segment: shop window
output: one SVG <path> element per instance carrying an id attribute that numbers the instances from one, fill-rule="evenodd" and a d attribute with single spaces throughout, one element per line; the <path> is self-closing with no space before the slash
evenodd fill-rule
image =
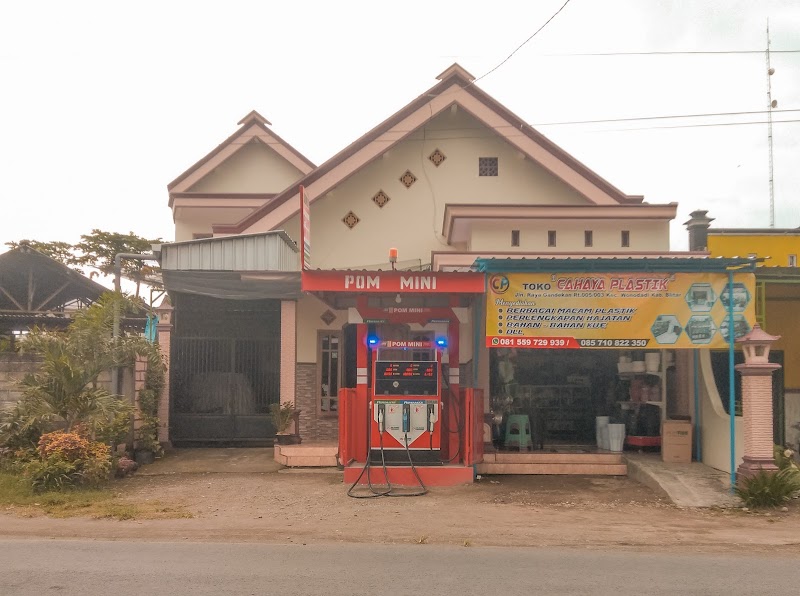
<path id="1" fill-rule="evenodd" d="M 550 230 L 552 231 L 548 231 L 548 247 L 555 247 L 556 245 L 556 231 Z"/>
<path id="2" fill-rule="evenodd" d="M 436 358 L 434 349 L 430 348 L 428 349 L 410 350 L 411 361 L 426 361 L 435 360 Z M 434 332 L 411 332 L 409 335 L 409 341 L 423 341 L 432 343 L 435 341 Z"/>
<path id="3" fill-rule="evenodd" d="M 338 393 L 340 385 L 340 356 L 341 338 L 339 332 L 321 331 L 318 335 L 318 358 L 317 362 L 318 374 L 318 398 L 319 408 L 322 413 L 333 414 L 338 413 Z"/>
<path id="4" fill-rule="evenodd" d="M 479 176 L 498 176 L 499 174 L 498 157 L 479 157 Z"/>
<path id="5" fill-rule="evenodd" d="M 588 230 L 584 232 L 584 239 L 585 247 L 592 247 L 593 245 L 593 232 L 589 230 Z"/>
<path id="6" fill-rule="evenodd" d="M 511 233 L 511 246 L 514 247 L 519 247 L 520 245 L 520 231 L 518 230 L 512 230 Z"/>
<path id="7" fill-rule="evenodd" d="M 630 232 L 624 229 L 621 233 L 621 246 L 624 247 L 630 247 Z"/>
<path id="8" fill-rule="evenodd" d="M 789 255 L 788 256 L 788 266 L 791 267 L 797 267 L 797 255 L 795 254 L 791 254 Z"/>

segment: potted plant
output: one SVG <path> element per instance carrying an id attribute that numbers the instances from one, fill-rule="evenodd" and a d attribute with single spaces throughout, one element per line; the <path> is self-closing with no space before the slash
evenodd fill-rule
<path id="1" fill-rule="evenodd" d="M 270 413 L 273 424 L 276 430 L 276 443 L 280 445 L 288 445 L 293 443 L 293 437 L 290 431 L 290 427 L 297 413 L 293 403 L 287 401 L 280 403 L 274 403 L 270 405 Z"/>

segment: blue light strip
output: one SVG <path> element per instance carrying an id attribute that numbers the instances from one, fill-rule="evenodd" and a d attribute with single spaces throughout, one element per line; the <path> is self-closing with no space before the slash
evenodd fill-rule
<path id="1" fill-rule="evenodd" d="M 693 366 L 695 410 L 695 431 L 696 453 L 696 460 L 702 463 L 702 459 L 701 412 L 699 386 L 699 358 L 698 349 L 693 349 Z"/>
<path id="2" fill-rule="evenodd" d="M 730 435 L 730 488 L 732 494 L 734 492 L 736 480 L 735 457 L 735 388 L 734 351 L 735 337 L 733 287 L 733 282 L 734 276 L 733 271 L 729 271 L 728 295 L 728 333 L 729 347 L 728 351 L 729 359 L 729 413 L 730 425 L 729 429 Z"/>

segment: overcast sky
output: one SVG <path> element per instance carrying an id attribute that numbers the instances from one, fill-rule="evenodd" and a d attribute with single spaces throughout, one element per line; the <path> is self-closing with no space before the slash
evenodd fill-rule
<path id="1" fill-rule="evenodd" d="M 166 185 L 231 134 L 240 118 L 255 108 L 273 123 L 273 130 L 318 165 L 436 83 L 435 76 L 455 61 L 478 77 L 493 68 L 549 18 L 565 0 L 420 1 L 190 2 L 4 2 L 0 8 L 0 206 L 0 243 L 26 238 L 75 242 L 93 228 L 173 239 Z M 478 85 L 533 125 L 568 121 L 766 110 L 765 27 L 769 16 L 773 50 L 800 50 L 800 4 L 795 0 L 726 1 L 572 0 L 544 30 Z M 649 203 L 679 202 L 679 212 L 672 228 L 672 249 L 686 249 L 684 222 L 693 209 L 708 209 L 717 226 L 769 226 L 767 128 L 765 124 L 679 128 L 675 125 L 766 121 L 761 114 L 536 128 L 627 194 L 643 194 Z M 772 87 L 779 108 L 799 111 L 774 112 L 775 206 L 777 227 L 800 226 L 800 122 L 776 123 L 780 120 L 800 120 L 800 53 L 774 53 Z M 612 56 L 563 56 L 577 53 L 754 50 L 756 54 Z"/>

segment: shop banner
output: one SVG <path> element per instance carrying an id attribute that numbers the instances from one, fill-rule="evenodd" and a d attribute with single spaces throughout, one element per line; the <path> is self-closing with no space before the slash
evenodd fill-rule
<path id="1" fill-rule="evenodd" d="M 492 274 L 488 280 L 486 319 L 486 346 L 493 347 L 563 349 L 588 348 L 614 349 L 671 348 L 722 348 L 728 346 L 729 322 L 728 307 L 732 298 L 734 314 L 734 335 L 737 339 L 747 333 L 755 323 L 755 279 L 753 273 L 735 273 L 732 296 L 729 290 L 728 275 L 724 273 L 588 273 L 562 274 L 540 273 Z"/>

